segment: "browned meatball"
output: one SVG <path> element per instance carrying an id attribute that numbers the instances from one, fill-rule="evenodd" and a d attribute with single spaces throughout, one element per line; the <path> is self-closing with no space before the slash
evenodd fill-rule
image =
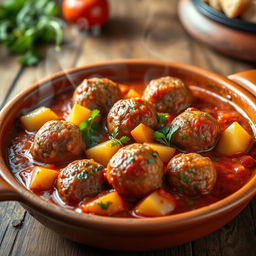
<path id="1" fill-rule="evenodd" d="M 125 135 L 130 137 L 130 132 L 137 126 L 142 123 L 154 129 L 157 124 L 157 115 L 155 110 L 153 106 L 149 103 L 139 98 L 131 98 L 133 99 L 120 100 L 114 104 L 109 113 L 107 117 L 107 124 L 109 133 L 113 133 L 114 129 L 118 128 L 119 134 L 121 136 Z"/>
<path id="2" fill-rule="evenodd" d="M 55 121 L 49 121 L 40 128 L 36 134 L 30 151 L 34 159 L 45 163 L 49 163 L 64 162 L 69 161 L 81 156 L 85 148 L 85 145 L 82 139 L 81 133 L 78 127 L 72 123 L 67 121 Z"/>
<path id="3" fill-rule="evenodd" d="M 83 198 L 87 197 L 91 197 L 96 195 L 104 189 L 104 180 L 103 173 L 104 167 L 91 159 L 84 159 L 82 160 L 78 160 L 71 163 L 67 166 L 61 170 L 58 176 L 57 185 L 58 192 L 63 201 L 69 203 L 75 203 L 80 202 Z"/>
<path id="4" fill-rule="evenodd" d="M 206 194 L 210 192 L 214 187 L 217 177 L 217 173 L 213 163 L 208 157 L 204 157 L 196 153 L 190 153 L 188 154 L 179 154 L 171 159 L 167 166 L 167 171 L 168 181 L 172 189 L 185 194 L 193 196 L 198 195 Z"/>
<path id="5" fill-rule="evenodd" d="M 122 148 L 113 156 L 108 165 L 106 175 L 108 181 L 117 191 L 121 195 L 125 198 L 129 200 L 134 200 L 141 199 L 149 193 L 158 188 L 162 185 L 163 177 L 163 164 L 159 157 L 158 153 L 152 149 L 148 146 L 140 144 L 135 143 Z"/>
<path id="6" fill-rule="evenodd" d="M 143 98 L 153 104 L 158 112 L 168 112 L 172 114 L 177 114 L 189 107 L 192 101 L 192 95 L 188 87 L 178 78 L 168 76 L 157 79 L 151 80 L 144 91 Z"/>
<path id="7" fill-rule="evenodd" d="M 119 86 L 114 82 L 106 78 L 92 78 L 90 79 L 85 79 L 76 89 L 73 95 L 73 104 L 77 103 L 81 105 L 90 109 L 98 109 L 105 113 L 107 113 L 114 103 L 121 98 L 121 92 Z"/>
<path id="8" fill-rule="evenodd" d="M 188 152 L 199 152 L 211 150 L 216 144 L 219 137 L 220 132 L 220 128 L 218 123 L 216 119 L 209 114 L 201 111 L 192 109 L 188 109 L 188 110 L 177 116 L 171 123 L 171 127 L 178 130 L 172 135 L 172 143 L 182 150 Z"/>

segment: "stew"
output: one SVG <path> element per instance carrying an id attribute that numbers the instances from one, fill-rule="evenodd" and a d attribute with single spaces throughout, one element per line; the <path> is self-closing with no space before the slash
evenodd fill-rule
<path id="1" fill-rule="evenodd" d="M 156 79 L 145 85 L 140 82 L 126 85 L 116 83 L 106 78 L 96 78 L 86 79 L 74 91 L 57 96 L 42 106 L 22 116 L 17 120 L 9 150 L 9 164 L 17 179 L 30 190 L 47 201 L 86 214 L 126 217 L 154 217 L 185 212 L 211 204 L 237 191 L 249 180 L 256 167 L 256 150 L 252 128 L 248 120 L 233 106 L 219 96 L 193 85 L 186 85 L 178 78 L 168 76 Z"/>

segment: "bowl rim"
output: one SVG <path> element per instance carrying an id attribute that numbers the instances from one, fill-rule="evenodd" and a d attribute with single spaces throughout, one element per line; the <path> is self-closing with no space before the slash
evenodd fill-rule
<path id="1" fill-rule="evenodd" d="M 15 178 L 7 164 L 5 164 L 4 157 L 5 152 L 0 149 L 0 176 L 16 191 L 18 200 L 26 205 L 33 210 L 39 211 L 43 214 L 47 214 L 48 217 L 57 220 L 65 221 L 67 223 L 76 225 L 82 227 L 92 227 L 95 229 L 107 229 L 113 231 L 120 230 L 120 227 L 127 232 L 141 231 L 142 232 L 173 229 L 179 227 L 184 227 L 193 226 L 204 221 L 208 221 L 220 214 L 225 212 L 227 213 L 243 204 L 247 204 L 252 197 L 256 194 L 256 175 L 249 180 L 243 187 L 234 193 L 212 204 L 190 211 L 167 216 L 143 218 L 127 218 L 102 216 L 79 213 L 56 204 L 48 202 L 30 191 L 20 183 Z M 253 95 L 247 91 L 241 86 L 237 84 L 225 77 L 203 69 L 198 67 L 180 63 L 164 61 L 144 59 L 122 59 L 118 60 L 99 62 L 79 67 L 67 69 L 49 76 L 34 83 L 14 97 L 0 112 L 0 133 L 2 133 L 2 129 L 5 118 L 11 110 L 14 105 L 21 100 L 27 94 L 35 90 L 41 85 L 50 81 L 61 78 L 69 74 L 79 72 L 91 68 L 97 68 L 112 65 L 132 65 L 136 64 L 153 66 L 174 67 L 185 71 L 194 73 L 195 75 L 208 77 L 210 79 L 229 87 L 238 92 L 242 92 L 245 97 L 255 105 L 256 101 Z"/>

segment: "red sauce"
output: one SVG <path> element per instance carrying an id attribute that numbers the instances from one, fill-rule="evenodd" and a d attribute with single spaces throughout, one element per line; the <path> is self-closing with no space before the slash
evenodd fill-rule
<path id="1" fill-rule="evenodd" d="M 249 153 L 231 157 L 226 157 L 218 155 L 214 150 L 210 152 L 202 153 L 202 155 L 210 157 L 214 163 L 218 174 L 217 182 L 214 189 L 209 194 L 198 197 L 190 197 L 176 193 L 174 196 L 177 202 L 177 206 L 175 210 L 172 214 L 188 211 L 205 206 L 222 199 L 241 188 L 250 178 L 252 173 L 256 171 L 256 148 L 254 145 Z M 29 151 L 31 145 L 34 137 L 34 133 L 29 133 L 23 130 L 17 120 L 17 126 L 13 132 L 13 138 L 9 150 L 9 163 L 12 170 L 18 180 L 27 188 L 30 181 L 32 168 L 39 165 L 55 169 L 59 169 L 66 165 L 48 165 L 34 161 Z M 235 121 L 239 122 L 251 135 L 252 130 L 247 120 L 241 114 L 236 111 L 234 107 L 215 96 L 194 86 L 189 87 L 193 91 L 194 100 L 191 107 L 208 112 L 218 120 L 222 131 L 226 129 L 229 125 Z M 46 104 L 61 117 L 65 120 L 71 108 L 71 102 L 72 92 L 69 93 L 61 95 L 55 98 L 50 103 Z M 34 192 L 44 199 L 68 208 L 80 211 L 79 205 L 65 205 L 59 198 L 55 188 L 51 190 L 42 192 Z M 128 87 L 122 85 L 121 91 L 126 94 L 129 88 L 133 88 L 141 94 L 145 86 L 136 84 L 133 84 Z M 128 205 L 128 210 L 117 215 L 123 217 L 134 217 L 130 210 L 134 205 Z M 170 115 L 167 121 L 169 122 L 175 117 Z M 103 135 L 101 140 L 106 140 L 107 136 Z M 107 193 L 105 191 L 97 196 Z M 169 188 L 164 189 L 169 190 Z"/>

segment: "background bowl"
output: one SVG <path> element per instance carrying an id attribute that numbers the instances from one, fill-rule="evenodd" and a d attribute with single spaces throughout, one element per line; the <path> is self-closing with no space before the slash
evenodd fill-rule
<path id="1" fill-rule="evenodd" d="M 196 85 L 211 91 L 231 100 L 233 104 L 239 106 L 239 110 L 250 119 L 251 123 L 256 123 L 256 102 L 253 84 L 256 80 L 256 70 L 242 73 L 231 77 L 245 85 L 245 89 L 225 77 L 194 67 L 181 64 L 147 60 L 121 60 L 95 64 L 58 73 L 35 84 L 20 94 L 3 109 L 0 115 L 0 176 L 0 200 L 19 200 L 28 212 L 46 226 L 72 240 L 92 246 L 111 249 L 128 250 L 150 250 L 178 245 L 201 237 L 219 228 L 232 219 L 247 205 L 256 192 L 256 172 L 248 183 L 238 191 L 223 200 L 202 208 L 188 212 L 165 217 L 136 219 L 128 218 L 114 218 L 80 214 L 57 205 L 49 203 L 28 190 L 17 181 L 9 169 L 7 155 L 7 146 L 10 142 L 12 130 L 16 119 L 22 111 L 32 108 L 57 95 L 73 88 L 85 78 L 94 76 L 107 77 L 115 81 L 124 82 L 147 82 L 154 78 L 169 75 L 180 77 L 187 84 Z"/>
<path id="2" fill-rule="evenodd" d="M 238 19 L 233 19 L 229 18 L 222 13 L 213 9 L 200 0 L 180 0 L 179 3 L 178 12 L 180 20 L 187 32 L 196 39 L 204 43 L 222 53 L 239 59 L 256 62 L 256 52 L 255 48 L 256 42 L 256 24 Z"/>

